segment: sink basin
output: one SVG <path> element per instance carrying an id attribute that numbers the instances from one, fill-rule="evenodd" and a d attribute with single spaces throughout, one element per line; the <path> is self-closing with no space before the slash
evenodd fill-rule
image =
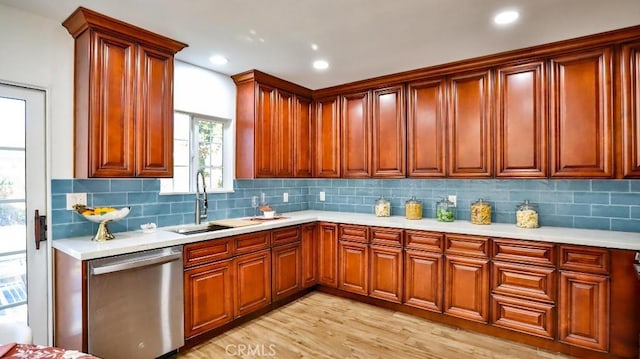
<path id="1" fill-rule="evenodd" d="M 210 224 L 206 225 L 199 225 L 187 226 L 183 227 L 173 230 L 175 232 L 181 234 L 188 235 L 193 234 L 210 232 L 222 230 L 227 229 L 233 228 L 235 227 L 221 225 L 217 224 Z"/>

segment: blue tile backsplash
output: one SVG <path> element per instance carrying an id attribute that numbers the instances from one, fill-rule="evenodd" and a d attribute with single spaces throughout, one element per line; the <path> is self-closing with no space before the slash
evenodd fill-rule
<path id="1" fill-rule="evenodd" d="M 404 215 L 404 202 L 413 195 L 423 202 L 423 216 L 433 218 L 436 202 L 448 195 L 457 195 L 457 219 L 469 220 L 469 206 L 481 197 L 492 204 L 494 222 L 515 223 L 515 207 L 525 199 L 538 205 L 541 225 L 640 232 L 640 180 L 517 180 L 393 179 L 259 179 L 234 181 L 235 193 L 209 194 L 209 220 L 254 215 L 250 197 L 265 192 L 271 205 L 279 212 L 286 212 L 310 209 L 349 212 L 372 213 L 375 201 L 382 195 L 391 201 L 393 215 Z M 52 218 L 54 239 L 95 234 L 98 225 L 89 222 L 76 213 L 65 209 L 67 192 L 87 192 L 88 206 L 131 206 L 131 213 L 123 220 L 110 224 L 110 229 L 114 232 L 137 230 L 140 224 L 154 222 L 162 226 L 194 223 L 194 194 L 161 195 L 159 179 L 85 179 L 79 180 L 52 180 Z M 282 203 L 282 192 L 289 193 L 289 203 Z M 318 195 L 324 191 L 327 199 L 321 203 Z"/>

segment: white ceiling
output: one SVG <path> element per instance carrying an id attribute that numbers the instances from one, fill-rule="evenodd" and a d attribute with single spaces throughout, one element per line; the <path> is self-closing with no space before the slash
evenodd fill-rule
<path id="1" fill-rule="evenodd" d="M 640 0 L 300 0 L 8 0 L 0 0 L 0 3 L 44 16 L 61 22 L 80 5 L 85 7 L 186 43 L 190 46 L 176 55 L 177 59 L 230 75 L 255 68 L 312 89 L 316 89 L 418 68 L 636 25 L 640 25 Z M 518 9 L 521 14 L 518 23 L 500 28 L 492 24 L 492 15 L 505 8 Z M 313 69 L 310 64 L 319 57 L 328 60 L 332 67 L 322 72 Z M 214 54 L 222 54 L 230 60 L 225 66 L 214 66 L 207 59 Z M 318 51 L 311 50 L 312 42 L 318 45 Z"/>

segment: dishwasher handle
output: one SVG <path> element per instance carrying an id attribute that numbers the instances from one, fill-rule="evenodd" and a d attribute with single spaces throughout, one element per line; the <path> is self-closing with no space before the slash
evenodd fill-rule
<path id="1" fill-rule="evenodd" d="M 91 275 L 98 275 L 111 273 L 154 265 L 158 265 L 171 262 L 177 260 L 182 259 L 182 253 L 179 252 L 168 255 L 161 255 L 153 257 L 130 261 L 126 262 L 118 263 L 101 266 L 92 267 L 91 271 Z"/>

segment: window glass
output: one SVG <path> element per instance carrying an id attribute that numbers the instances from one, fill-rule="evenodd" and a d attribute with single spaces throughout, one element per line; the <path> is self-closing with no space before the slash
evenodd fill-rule
<path id="1" fill-rule="evenodd" d="M 165 193 L 176 192 L 195 192 L 195 179 L 198 171 L 202 171 L 205 176 L 206 185 L 208 191 L 225 189 L 224 179 L 225 161 L 224 155 L 225 127 L 230 120 L 219 119 L 179 112 L 175 112 L 174 117 L 174 179 L 161 179 L 161 192 Z"/>

